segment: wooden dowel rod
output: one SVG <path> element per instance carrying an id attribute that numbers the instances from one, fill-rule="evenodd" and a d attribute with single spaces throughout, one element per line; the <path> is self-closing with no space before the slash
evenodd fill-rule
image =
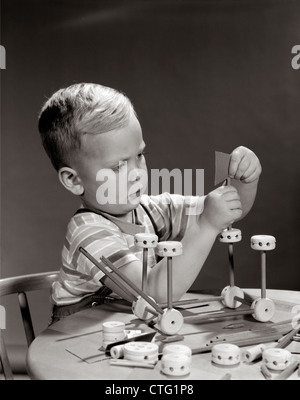
<path id="1" fill-rule="evenodd" d="M 172 265 L 172 257 L 167 257 L 167 294 L 168 308 L 169 310 L 173 308 L 172 300 L 173 296 L 173 288 Z"/>
<path id="2" fill-rule="evenodd" d="M 137 297 L 134 293 L 130 291 L 130 288 L 124 286 L 124 284 L 117 276 L 112 274 L 113 273 L 108 273 L 110 274 L 106 274 L 107 278 L 112 280 L 115 284 L 121 290 L 121 294 L 123 291 L 129 298 L 128 300 L 132 302 L 137 300 Z M 105 280 L 104 282 L 103 278 L 99 280 L 104 286 L 105 284 Z"/>
<path id="3" fill-rule="evenodd" d="M 234 296 L 234 299 L 246 305 L 251 306 L 252 304 L 252 303 L 244 298 L 238 297 L 240 296 Z"/>
<path id="4" fill-rule="evenodd" d="M 266 298 L 266 251 L 261 251 L 261 298 Z"/>
<path id="5" fill-rule="evenodd" d="M 287 368 L 278 375 L 273 378 L 275 380 L 284 380 L 288 378 L 298 367 L 299 365 L 299 360 L 292 362 Z"/>
<path id="6" fill-rule="evenodd" d="M 110 361 L 110 365 L 119 366 L 137 367 L 144 368 L 153 369 L 155 368 L 155 364 L 153 363 L 149 363 L 141 361 L 136 361 L 124 359 L 111 359 Z"/>
<path id="7" fill-rule="evenodd" d="M 214 297 L 209 297 L 201 299 L 193 299 L 181 300 L 173 302 L 173 306 L 179 306 L 195 304 L 208 303 L 208 302 L 219 301 L 223 299 L 223 297 L 221 296 L 216 296 Z M 167 303 L 159 303 L 159 305 L 163 308 L 167 306 Z"/>
<path id="8" fill-rule="evenodd" d="M 246 315 L 253 314 L 253 310 L 237 310 L 239 311 L 232 312 L 218 311 L 204 312 L 196 315 L 184 317 L 184 321 L 187 322 L 194 322 L 215 318 L 223 318 L 241 315 Z"/>
<path id="9" fill-rule="evenodd" d="M 145 312 L 148 312 L 154 316 L 158 316 L 160 314 L 155 310 L 153 310 L 152 306 L 151 308 L 146 306 L 145 308 Z"/>
<path id="10" fill-rule="evenodd" d="M 231 287 L 235 285 L 234 272 L 234 263 L 233 248 L 233 244 L 231 243 L 229 243 L 228 247 L 229 265 L 229 282 Z"/>
<path id="11" fill-rule="evenodd" d="M 145 293 L 147 293 L 147 274 L 148 254 L 148 250 L 147 248 L 143 248 L 143 264 L 142 281 L 142 291 Z"/>
<path id="12" fill-rule="evenodd" d="M 127 294 L 132 300 L 133 301 L 137 299 L 137 298 L 128 288 L 124 287 L 124 283 L 120 280 L 118 276 L 114 275 L 108 271 L 106 267 L 102 263 L 97 260 L 88 252 L 82 247 L 81 248 L 80 246 L 79 251 L 84 255 L 112 281 L 119 289 Z"/>
<path id="13" fill-rule="evenodd" d="M 107 259 L 103 256 L 102 255 L 101 260 L 118 275 L 119 275 L 121 279 L 123 279 L 127 284 L 129 286 L 142 297 L 160 314 L 163 314 L 163 311 L 160 306 L 147 295 L 139 288 L 132 282 L 117 268 Z"/>
<path id="14" fill-rule="evenodd" d="M 283 348 L 287 346 L 293 339 L 293 336 L 297 334 L 300 330 L 300 325 L 298 326 L 292 330 L 283 338 L 278 343 L 275 347 L 278 348 Z"/>
<path id="15" fill-rule="evenodd" d="M 212 296 L 210 297 L 206 297 L 201 299 L 189 300 L 183 300 L 181 304 L 180 300 L 179 302 L 175 302 L 174 305 L 194 304 L 199 303 L 199 304 L 204 303 L 212 302 L 216 301 L 220 301 L 223 300 L 223 296 Z"/>

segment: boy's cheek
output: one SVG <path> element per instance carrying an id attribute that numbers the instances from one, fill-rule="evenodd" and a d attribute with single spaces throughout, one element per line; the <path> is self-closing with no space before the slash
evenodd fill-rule
<path id="1" fill-rule="evenodd" d="M 108 204 L 127 204 L 129 200 L 132 201 L 132 196 L 136 199 L 147 191 L 148 179 L 148 174 L 146 169 L 134 169 L 129 172 L 124 168 L 117 174 L 110 169 L 100 169 L 96 175 L 95 186 L 95 199 L 99 205 Z M 137 191 L 139 196 L 136 195 Z"/>
<path id="2" fill-rule="evenodd" d="M 119 194 L 120 200 L 129 199 L 132 203 L 132 198 L 133 198 L 138 202 L 136 199 L 147 191 L 148 179 L 148 175 L 146 171 L 139 171 L 138 175 L 136 175 L 128 176 L 128 179 L 125 175 L 124 177 L 120 176 L 118 190 L 119 188 Z M 138 192 L 138 196 L 136 195 Z"/>
<path id="3" fill-rule="evenodd" d="M 138 196 L 138 197 L 145 193 L 147 188 L 147 187 L 146 183 L 140 180 L 135 182 L 129 187 L 128 192 L 128 198 L 130 198 Z"/>
<path id="4" fill-rule="evenodd" d="M 97 181 L 97 185 L 96 189 L 95 198 L 99 206 L 107 204 L 114 205 L 124 205 L 129 203 L 134 204 L 139 204 L 139 197 L 147 191 L 148 178 L 147 173 L 143 173 L 139 175 L 139 179 L 134 179 L 134 181 L 128 181 L 128 176 L 120 174 L 113 179 L 109 179 Z"/>
<path id="5" fill-rule="evenodd" d="M 99 205 L 112 204 L 110 205 L 117 204 L 117 194 L 116 187 L 115 183 L 108 181 L 102 182 L 104 181 L 99 181 L 97 189 L 95 195 L 95 199 L 98 204 Z"/>

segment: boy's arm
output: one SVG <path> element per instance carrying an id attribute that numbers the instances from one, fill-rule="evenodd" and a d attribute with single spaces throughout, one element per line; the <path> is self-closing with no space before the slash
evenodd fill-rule
<path id="1" fill-rule="evenodd" d="M 220 187 L 209 193 L 205 198 L 204 209 L 203 213 L 199 216 L 194 216 L 190 218 L 190 222 L 184 237 L 181 242 L 183 246 L 183 254 L 173 258 L 173 299 L 178 300 L 183 296 L 193 283 L 198 275 L 213 245 L 218 234 L 232 224 L 246 215 L 252 207 L 255 199 L 261 167 L 258 159 L 254 153 L 245 147 L 238 147 L 232 154 L 229 169 L 229 173 L 232 179 L 232 185 Z M 148 294 L 158 302 L 167 302 L 167 263 L 165 258 L 148 271 Z M 141 287 L 142 277 L 142 269 L 140 261 L 133 261 L 123 267 L 121 271 L 138 286 Z M 113 287 L 107 280 L 105 284 L 122 296 L 118 289 Z"/>
<path id="2" fill-rule="evenodd" d="M 194 223 L 187 229 L 186 233 L 181 242 L 183 247 L 183 253 L 181 256 L 173 257 L 173 271 L 172 269 L 173 280 L 172 284 L 173 288 L 173 300 L 175 301 L 180 299 L 189 289 L 197 277 L 205 261 L 211 250 L 218 232 L 215 228 L 208 224 L 205 220 L 200 218 L 199 223 Z M 150 272 L 148 282 L 149 293 L 159 302 L 167 302 L 167 263 L 164 257 Z"/>
<path id="3" fill-rule="evenodd" d="M 179 300 L 188 290 L 198 275 L 212 247 L 218 232 L 214 229 L 207 225 L 205 221 L 203 221 L 196 223 L 187 230 L 185 235 L 181 242 L 183 246 L 183 254 L 173 258 L 173 267 L 172 271 L 173 279 L 173 301 Z M 152 268 L 148 270 L 147 294 L 155 299 L 159 303 L 163 303 L 167 302 L 167 260 L 164 258 Z M 141 289 L 142 275 L 142 271 L 141 262 L 134 261 L 121 268 L 122 273 L 125 275 Z M 130 301 L 130 297 L 113 284 L 114 283 L 105 277 L 105 285 L 126 300 Z"/>
<path id="4" fill-rule="evenodd" d="M 201 215 L 190 216 L 189 223 L 184 237 L 181 242 L 183 246 L 183 254 L 173 258 L 173 301 L 178 300 L 184 295 L 193 283 L 198 275 L 215 241 L 216 236 L 236 219 L 241 216 L 241 204 L 239 200 L 239 196 L 235 188 L 231 187 L 220 187 L 208 194 L 205 199 L 204 210 Z M 164 258 L 152 268 L 148 270 L 147 294 L 154 298 L 159 303 L 167 301 L 167 260 Z M 142 271 L 141 262 L 137 261 L 133 261 L 122 267 L 122 272 L 133 282 L 139 287 L 141 287 L 142 277 Z M 112 286 L 108 279 L 104 283 L 124 298 L 120 291 Z"/>

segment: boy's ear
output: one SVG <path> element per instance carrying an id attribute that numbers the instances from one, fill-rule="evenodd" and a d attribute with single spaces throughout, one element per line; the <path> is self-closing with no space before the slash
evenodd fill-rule
<path id="1" fill-rule="evenodd" d="M 58 174 L 59 179 L 63 186 L 74 194 L 77 195 L 82 195 L 84 192 L 84 188 L 79 177 L 78 178 L 77 172 L 73 169 L 69 167 L 63 167 L 59 169 Z"/>

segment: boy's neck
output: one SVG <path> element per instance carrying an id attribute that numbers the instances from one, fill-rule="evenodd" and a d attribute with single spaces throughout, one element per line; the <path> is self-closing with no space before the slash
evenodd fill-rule
<path id="1" fill-rule="evenodd" d="M 134 210 L 133 210 L 128 213 L 123 215 L 117 215 L 113 217 L 115 217 L 122 221 L 135 224 L 135 214 Z"/>

